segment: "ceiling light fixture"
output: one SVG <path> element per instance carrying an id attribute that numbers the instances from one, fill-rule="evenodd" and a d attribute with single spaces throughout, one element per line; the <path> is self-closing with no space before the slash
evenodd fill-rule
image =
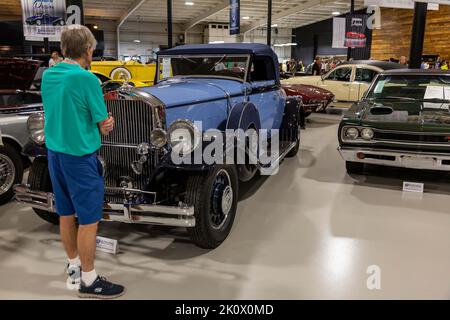
<path id="1" fill-rule="evenodd" d="M 331 15 L 340 15 L 340 12 L 336 11 L 331 13 L 333 14 Z"/>
<path id="2" fill-rule="evenodd" d="M 224 41 L 213 41 L 209 42 L 209 44 L 222 44 L 226 42 Z"/>
<path id="3" fill-rule="evenodd" d="M 244 20 L 248 20 L 251 18 L 248 16 L 243 16 L 242 19 Z"/>
<path id="4" fill-rule="evenodd" d="M 274 24 L 272 25 L 270 26 L 272 27 L 278 27 L 278 24 Z"/>
<path id="5" fill-rule="evenodd" d="M 185 5 L 189 6 L 193 6 L 194 4 L 195 3 L 191 1 L 187 1 L 186 0 Z"/>
<path id="6" fill-rule="evenodd" d="M 93 27 L 94 29 L 98 29 L 98 25 L 93 25 Z"/>
<path id="7" fill-rule="evenodd" d="M 136 42 L 134 43 L 140 43 L 141 41 L 137 39 L 132 41 Z"/>

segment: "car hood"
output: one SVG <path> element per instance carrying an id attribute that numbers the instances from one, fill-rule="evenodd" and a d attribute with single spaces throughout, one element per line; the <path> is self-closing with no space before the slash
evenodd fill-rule
<path id="1" fill-rule="evenodd" d="M 225 99 L 230 96 L 242 95 L 242 89 L 243 85 L 239 81 L 216 79 L 204 79 L 186 78 L 184 79 L 172 79 L 161 82 L 154 86 L 139 88 L 139 90 L 151 94 L 163 102 L 168 107 L 174 107 L 200 103 L 210 101 L 212 100 Z"/>
<path id="2" fill-rule="evenodd" d="M 450 103 L 437 103 L 413 101 L 402 101 L 378 102 L 363 102 L 363 110 L 359 113 L 363 124 L 374 125 L 386 123 L 402 123 L 406 125 L 417 126 L 450 126 Z M 392 113 L 384 114 L 375 114 L 377 110 L 382 110 L 384 107 L 384 110 L 392 109 Z"/>
<path id="3" fill-rule="evenodd" d="M 292 92 L 297 92 L 297 93 L 306 97 L 310 99 L 320 100 L 333 98 L 333 93 L 325 89 L 316 86 L 304 84 L 283 84 L 282 87 L 283 89 L 288 90 Z"/>
<path id="4" fill-rule="evenodd" d="M 28 90 L 31 86 L 40 65 L 41 61 L 21 59 L 15 58 L 0 58 L 0 89 L 11 89 Z"/>

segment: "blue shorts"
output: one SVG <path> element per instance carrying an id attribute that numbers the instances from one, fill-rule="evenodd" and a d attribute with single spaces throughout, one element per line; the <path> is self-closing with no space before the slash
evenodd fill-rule
<path id="1" fill-rule="evenodd" d="M 61 216 L 68 216 L 76 214 L 80 225 L 86 225 L 95 223 L 101 220 L 104 200 L 104 180 L 102 174 L 102 166 L 95 153 L 81 157 L 69 155 L 48 150 L 48 166 L 54 194 L 57 213 Z"/>

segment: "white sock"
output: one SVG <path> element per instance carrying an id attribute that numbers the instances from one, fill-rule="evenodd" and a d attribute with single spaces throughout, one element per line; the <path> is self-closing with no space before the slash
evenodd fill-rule
<path id="1" fill-rule="evenodd" d="M 69 264 L 69 267 L 80 266 L 81 266 L 81 262 L 78 256 L 76 258 L 72 259 L 69 258 L 68 260 Z"/>
<path id="2" fill-rule="evenodd" d="M 92 285 L 93 283 L 97 278 L 97 274 L 95 270 L 96 269 L 91 270 L 93 271 L 87 272 L 82 271 L 82 281 L 84 285 L 88 287 Z"/>

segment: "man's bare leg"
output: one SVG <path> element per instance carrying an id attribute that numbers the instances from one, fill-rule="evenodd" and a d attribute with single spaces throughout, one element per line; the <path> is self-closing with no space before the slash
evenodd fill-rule
<path id="1" fill-rule="evenodd" d="M 94 264 L 96 249 L 96 239 L 97 233 L 98 223 L 99 222 L 87 225 L 80 225 L 78 229 L 78 239 L 77 243 L 78 251 L 80 258 L 83 272 L 90 272 L 94 270 Z"/>
<path id="2" fill-rule="evenodd" d="M 63 245 L 69 259 L 74 259 L 78 256 L 77 243 L 77 227 L 75 221 L 75 215 L 69 216 L 60 216 L 60 234 Z"/>

